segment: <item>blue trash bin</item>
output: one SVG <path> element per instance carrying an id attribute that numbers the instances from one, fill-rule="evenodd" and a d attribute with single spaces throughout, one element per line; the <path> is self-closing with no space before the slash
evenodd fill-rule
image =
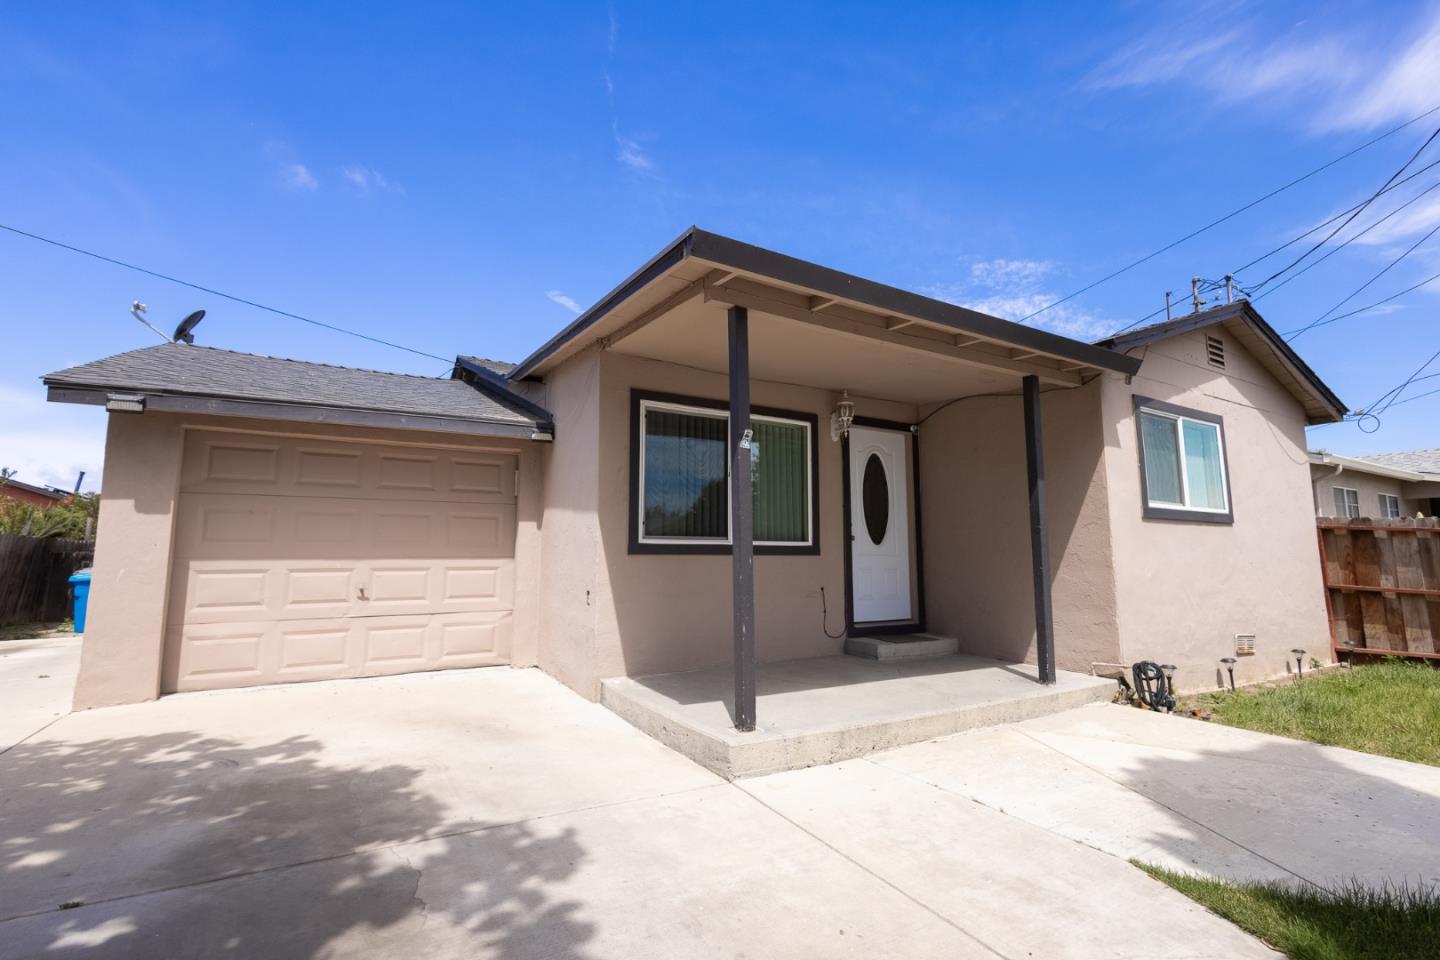
<path id="1" fill-rule="evenodd" d="M 90 584 L 92 571 L 88 569 L 82 569 L 68 578 L 72 597 L 72 616 L 75 633 L 83 633 L 85 629 Z"/>

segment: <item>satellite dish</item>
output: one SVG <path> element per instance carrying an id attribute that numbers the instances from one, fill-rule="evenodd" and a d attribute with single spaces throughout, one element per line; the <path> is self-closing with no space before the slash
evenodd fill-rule
<path id="1" fill-rule="evenodd" d="M 172 338 L 172 342 L 183 342 L 187 344 L 193 344 L 194 338 L 192 331 L 206 315 L 204 309 L 191 312 L 177 327 Z"/>

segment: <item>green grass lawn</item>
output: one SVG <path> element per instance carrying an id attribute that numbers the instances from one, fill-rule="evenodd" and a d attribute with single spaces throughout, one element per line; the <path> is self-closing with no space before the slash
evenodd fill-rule
<path id="1" fill-rule="evenodd" d="M 1138 867 L 1296 960 L 1416 960 L 1440 957 L 1440 892 L 1405 887 L 1375 890 L 1353 885 L 1332 894 L 1308 888 L 1300 890 L 1274 884 L 1230 884 L 1178 873 L 1136 862 Z"/>
<path id="2" fill-rule="evenodd" d="M 1271 687 L 1201 695 L 1188 703 L 1213 712 L 1213 720 L 1228 725 L 1422 763 L 1440 766 L 1440 671 L 1426 664 L 1393 659 Z M 1440 944 L 1435 955 L 1440 958 Z"/>

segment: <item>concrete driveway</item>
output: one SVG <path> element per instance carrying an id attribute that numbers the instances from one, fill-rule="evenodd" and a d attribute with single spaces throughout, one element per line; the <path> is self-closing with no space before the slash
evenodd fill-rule
<path id="1" fill-rule="evenodd" d="M 79 663 L 82 637 L 71 635 L 0 642 L 0 751 L 5 750 L 69 712 Z"/>
<path id="2" fill-rule="evenodd" d="M 1269 950 L 1112 855 L 905 771 L 907 752 L 728 784 L 536 672 L 502 668 L 177 696 L 155 703 L 68 715 L 8 750 L 0 764 L 0 957 L 502 957 L 506 958 L 793 957 L 1265 957 Z M 933 747 L 969 750 L 964 736 Z"/>

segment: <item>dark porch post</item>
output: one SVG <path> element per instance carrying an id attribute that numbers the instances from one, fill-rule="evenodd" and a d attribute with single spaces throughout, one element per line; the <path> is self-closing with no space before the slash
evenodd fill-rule
<path id="1" fill-rule="evenodd" d="M 1023 377 L 1023 388 L 1033 581 L 1039 681 L 1045 684 L 1055 684 L 1056 676 L 1047 515 L 1040 415 L 1039 378 L 1033 374 Z"/>
<path id="2" fill-rule="evenodd" d="M 732 542 L 735 689 L 734 694 L 734 723 L 737 731 L 754 731 L 756 718 L 753 561 L 753 503 L 751 469 L 751 442 L 748 337 L 748 309 L 732 305 L 728 311 L 728 321 L 730 416 L 729 427 Z"/>

